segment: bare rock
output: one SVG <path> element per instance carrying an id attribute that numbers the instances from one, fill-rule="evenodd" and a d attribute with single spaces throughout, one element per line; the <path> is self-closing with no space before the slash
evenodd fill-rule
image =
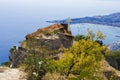
<path id="1" fill-rule="evenodd" d="M 37 31 L 30 34 L 26 35 L 26 40 L 22 41 L 22 42 L 21 46 L 17 48 L 15 47 L 13 47 L 10 51 L 11 53 L 9 57 L 11 62 L 11 66 L 10 64 L 11 67 L 17 67 L 20 63 L 21 65 L 23 61 L 25 56 L 27 56 L 29 53 L 29 44 L 31 44 L 35 46 L 33 47 L 40 48 L 44 46 L 50 49 L 51 50 L 57 50 L 62 47 L 67 48 L 69 48 L 73 43 L 73 37 L 70 31 L 68 31 L 68 25 L 66 24 L 53 24 L 55 25 L 51 25 L 47 27 L 40 29 L 37 30 Z M 37 49 L 34 49 L 34 51 L 37 51 Z M 30 43 L 29 40 L 32 40 Z"/>
<path id="2" fill-rule="evenodd" d="M 23 73 L 25 72 L 18 70 L 20 69 L 15 68 L 11 68 L 13 69 L 6 67 L 0 67 L 0 71 L 3 71 L 1 72 L 0 73 L 0 80 L 27 80 L 26 77 L 26 73 Z"/>

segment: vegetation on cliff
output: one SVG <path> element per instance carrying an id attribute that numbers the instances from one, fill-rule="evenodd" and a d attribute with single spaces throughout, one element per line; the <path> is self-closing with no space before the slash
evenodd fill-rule
<path id="1" fill-rule="evenodd" d="M 78 36 L 77 42 L 76 40 L 70 48 L 60 48 L 56 50 L 52 50 L 50 49 L 46 46 L 41 46 L 40 49 L 37 45 L 36 47 L 37 41 L 33 39 L 30 39 L 26 40 L 26 47 L 28 51 L 29 55 L 24 58 L 23 63 L 24 64 L 20 65 L 28 74 L 28 80 L 31 79 L 33 80 L 48 79 L 52 76 L 54 80 L 54 78 L 57 80 L 59 79 L 56 79 L 56 76 L 60 77 L 58 78 L 63 80 L 67 79 L 72 80 L 74 79 L 75 80 L 85 79 L 83 80 L 100 80 L 104 77 L 102 77 L 102 73 L 100 69 L 101 69 L 101 62 L 104 58 L 105 54 L 109 53 L 108 52 L 107 47 L 102 45 L 101 44 L 97 42 L 97 40 L 101 40 L 105 38 L 104 37 L 102 34 L 103 33 L 98 32 L 98 34 L 96 35 L 91 31 L 89 30 L 87 35 L 83 38 L 84 37 L 80 38 Z M 62 55 L 57 55 L 60 54 Z M 55 74 L 57 75 L 52 75 Z"/>
<path id="2" fill-rule="evenodd" d="M 101 77 L 100 74 L 100 63 L 103 58 L 104 60 L 104 54 L 107 54 L 107 48 L 104 46 L 102 46 L 98 43 L 94 41 L 90 41 L 89 39 L 87 40 L 83 40 L 79 41 L 74 44 L 73 45 L 70 49 L 66 50 L 64 54 L 64 57 L 58 60 L 53 60 L 51 64 L 55 64 L 54 65 L 50 65 L 52 72 L 57 72 L 61 74 L 62 75 L 67 76 L 65 77 L 70 77 L 70 73 L 72 75 L 77 75 L 75 79 L 77 80 L 77 79 L 81 80 L 79 79 L 89 80 L 87 79 L 92 80 L 99 80 L 97 79 Z"/>
<path id="3" fill-rule="evenodd" d="M 23 69 L 28 74 L 27 77 L 28 80 L 107 80 L 117 78 L 113 76 L 114 71 L 111 71 L 109 76 L 106 77 L 106 73 L 109 71 L 104 72 L 103 65 L 102 63 L 104 63 L 103 61 L 108 57 L 112 58 L 114 57 L 119 63 L 119 57 L 116 57 L 116 55 L 111 55 L 109 51 L 102 41 L 105 37 L 99 30 L 97 34 L 96 34 L 92 32 L 92 31 L 88 29 L 88 34 L 84 35 L 78 35 L 74 37 L 74 41 L 73 42 L 73 37 L 67 30 L 63 25 L 62 25 L 59 24 L 48 27 L 47 27 L 44 29 L 40 29 L 33 33 L 26 36 L 26 40 L 23 41 L 21 47 L 20 46 L 17 50 L 15 46 L 10 50 L 11 54 L 10 56 L 11 62 L 11 66 L 14 67 L 19 67 Z M 55 30 L 53 30 L 54 27 Z M 47 31 L 47 32 L 44 31 L 48 30 Z M 52 33 L 51 32 L 52 29 Z M 49 32 L 49 36 L 48 34 Z"/>

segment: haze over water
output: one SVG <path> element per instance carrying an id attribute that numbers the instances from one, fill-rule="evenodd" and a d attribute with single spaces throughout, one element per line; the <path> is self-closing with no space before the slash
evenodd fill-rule
<path id="1" fill-rule="evenodd" d="M 39 28 L 44 27 L 51 24 L 45 22 L 45 21 L 50 20 L 54 20 L 65 19 L 69 17 L 72 18 L 78 18 L 88 16 L 102 15 L 106 15 L 111 13 L 120 12 L 120 0 L 0 0 L 0 63 L 8 60 L 9 49 L 14 45 L 19 45 L 19 41 L 21 41 L 23 40 L 25 35 L 32 32 L 37 30 Z"/>

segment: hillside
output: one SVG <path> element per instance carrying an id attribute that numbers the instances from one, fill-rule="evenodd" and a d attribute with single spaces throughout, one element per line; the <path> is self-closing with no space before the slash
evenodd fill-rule
<path id="1" fill-rule="evenodd" d="M 48 48 L 48 54 L 49 53 L 52 53 L 52 52 L 49 51 L 50 50 L 54 51 L 54 50 L 57 50 L 62 47 L 68 48 L 72 45 L 73 41 L 73 37 L 72 34 L 67 31 L 67 28 L 68 26 L 64 24 L 53 24 L 55 25 L 51 25 L 47 27 L 41 29 L 41 28 L 34 32 L 25 36 L 26 40 L 22 41 L 21 46 L 18 47 L 18 48 L 15 46 L 13 46 L 10 50 L 11 53 L 9 57 L 11 61 L 11 67 L 16 67 L 23 62 L 24 57 L 30 53 L 33 52 L 31 53 L 35 52 L 34 53 L 44 54 L 42 53 L 47 51 Z M 56 52 L 55 52 L 52 54 L 55 54 L 55 58 L 57 56 Z M 41 48 L 43 50 L 44 47 L 45 51 L 41 52 Z M 58 51 L 57 54 L 58 52 L 59 53 Z"/>
<path id="2" fill-rule="evenodd" d="M 113 26 L 120 27 L 120 12 L 116 13 L 114 13 L 109 15 L 97 16 L 90 17 L 76 18 L 72 18 L 71 21 L 72 19 L 71 24 L 84 23 L 88 23 L 97 24 L 106 25 Z M 66 19 L 62 20 L 58 20 L 48 21 L 46 22 L 53 23 L 67 23 L 66 20 Z"/>
<path id="3" fill-rule="evenodd" d="M 120 64 L 119 63 L 114 56 L 108 55 L 109 53 L 107 46 L 100 44 L 102 43 L 97 40 L 102 40 L 105 38 L 104 37 L 101 32 L 98 32 L 94 37 L 91 35 L 95 34 L 89 31 L 88 36 L 82 36 L 84 37 L 78 36 L 78 40 L 75 40 L 76 35 L 74 37 L 68 29 L 69 25 L 67 24 L 54 24 L 47 27 L 38 29 L 38 30 L 32 33 L 25 36 L 26 40 L 25 40 L 21 42 L 21 46 L 18 47 L 14 46 L 10 49 L 10 56 L 9 54 L 10 61 L 9 65 L 12 69 L 21 67 L 20 68 L 27 73 L 27 80 L 59 80 L 57 79 L 66 80 L 80 80 L 84 79 L 89 80 L 108 80 L 112 79 L 119 80 L 120 78 L 119 73 L 120 75 L 119 68 Z M 1 72 L 1 74 L 3 74 L 4 75 L 6 73 Z M 11 71 L 10 74 L 12 74 Z"/>

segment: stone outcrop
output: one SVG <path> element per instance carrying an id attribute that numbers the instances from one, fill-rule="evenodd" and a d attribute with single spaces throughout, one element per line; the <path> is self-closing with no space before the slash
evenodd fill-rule
<path id="1" fill-rule="evenodd" d="M 10 67 L 18 67 L 18 64 L 21 64 L 22 62 L 23 59 L 24 61 L 24 57 L 28 55 L 27 54 L 26 49 L 25 49 L 21 47 L 20 47 L 17 49 L 12 50 L 9 56 L 9 58 L 11 63 Z M 21 50 L 21 48 L 22 48 L 22 49 Z"/>
<path id="2" fill-rule="evenodd" d="M 15 45 L 12 49 L 11 47 L 10 53 L 11 52 L 10 56 L 9 56 L 11 63 L 10 67 L 18 67 L 18 65 L 23 63 L 24 58 L 29 55 L 29 52 L 30 48 L 29 48 L 31 44 L 38 48 L 42 48 L 40 47 L 45 46 L 51 50 L 57 50 L 62 47 L 69 48 L 73 43 L 73 37 L 71 33 L 67 31 L 69 30 L 68 29 L 67 24 L 56 24 L 40 29 L 37 30 L 37 31 L 30 34 L 26 35 L 26 40 L 22 41 L 21 46 L 20 45 L 17 49 Z M 120 71 L 116 70 L 119 68 L 118 64 L 115 59 L 114 59 L 110 57 L 106 57 L 106 58 L 107 59 L 102 61 L 103 76 L 107 79 L 105 80 L 110 80 L 111 76 L 113 76 L 117 79 L 115 80 L 120 80 Z M 10 78 L 11 78 L 12 75 L 12 78 L 14 73 L 12 71 L 14 71 L 15 72 L 19 72 L 19 70 L 17 69 L 7 69 L 6 72 L 7 70 L 9 74 L 9 70 L 11 71 L 10 74 L 11 75 Z M 111 50 L 113 50 L 120 49 L 120 46 L 117 47 L 115 46 L 114 48 L 114 45 L 116 45 L 116 44 L 113 45 L 112 46 L 110 45 L 107 47 Z M 0 74 L 0 76 L 3 75 L 4 75 L 4 71 L 3 70 Z M 21 78 L 19 76 L 22 74 L 18 74 L 17 76 L 16 74 L 17 78 Z M 0 80 L 6 77 L 3 77 L 5 76 L 1 77 L 0 78 Z M 57 54 L 56 56 L 60 55 L 61 54 Z M 119 44 L 120 45 L 120 43 L 117 43 L 118 46 Z M 36 49 L 33 51 L 37 51 Z M 17 80 L 16 77 L 14 78 Z M 28 41 L 31 40 L 31 42 Z"/>
<path id="3" fill-rule="evenodd" d="M 42 48 L 40 47 L 45 46 L 48 48 L 52 50 L 56 50 L 62 47 L 63 47 L 67 48 L 71 46 L 73 42 L 73 37 L 71 33 L 72 32 L 68 32 L 68 25 L 66 24 L 56 24 L 40 29 L 37 30 L 37 31 L 30 34 L 26 35 L 26 40 L 23 41 L 20 47 L 16 48 L 16 47 L 11 48 L 10 52 L 12 53 L 10 55 L 11 65 L 9 66 L 13 67 L 17 67 L 17 65 L 21 64 L 25 56 L 27 56 L 29 54 L 29 50 L 31 50 L 27 47 L 31 47 L 28 45 L 32 45 L 31 44 L 38 48 Z M 28 41 L 32 40 L 31 41 L 31 42 Z M 35 49 L 34 50 L 35 52 Z"/>
<path id="4" fill-rule="evenodd" d="M 120 80 L 120 71 L 111 66 L 106 60 L 103 60 L 102 63 L 102 68 L 103 72 L 102 70 L 103 74 L 103 75 L 106 79 L 104 80 Z"/>
<path id="5" fill-rule="evenodd" d="M 119 66 L 117 60 L 115 58 L 108 56 L 107 55 L 106 60 L 109 64 L 109 65 L 118 70 L 119 70 Z"/>
<path id="6" fill-rule="evenodd" d="M 26 77 L 26 73 L 25 73 L 22 71 L 18 69 L 14 69 L 16 68 L 12 69 L 5 67 L 0 67 L 0 80 L 27 80 Z"/>
<path id="7" fill-rule="evenodd" d="M 56 30 L 57 32 L 55 33 L 63 33 L 68 36 L 71 36 L 72 37 L 71 33 L 68 32 L 68 25 L 66 24 L 53 24 L 55 25 L 51 25 L 47 27 L 40 29 L 37 30 L 37 31 L 30 34 L 26 35 L 26 39 L 32 39 L 30 38 L 34 39 L 32 38 L 38 38 L 38 39 L 43 37 L 43 34 L 47 36 L 48 34 L 48 36 L 53 33 L 54 34 Z"/>
<path id="8" fill-rule="evenodd" d="M 35 44 L 39 46 L 39 47 L 44 45 L 50 48 L 51 49 L 57 49 L 61 47 L 63 47 L 67 48 L 71 46 L 73 41 L 73 37 L 71 33 L 69 32 L 68 32 L 67 28 L 67 24 L 56 24 L 49 26 L 45 28 L 39 29 L 37 31 L 27 35 L 26 38 L 26 40 L 31 39 L 33 39 L 37 41 L 37 44 Z M 21 46 L 24 48 L 26 48 L 25 44 L 23 43 Z"/>

